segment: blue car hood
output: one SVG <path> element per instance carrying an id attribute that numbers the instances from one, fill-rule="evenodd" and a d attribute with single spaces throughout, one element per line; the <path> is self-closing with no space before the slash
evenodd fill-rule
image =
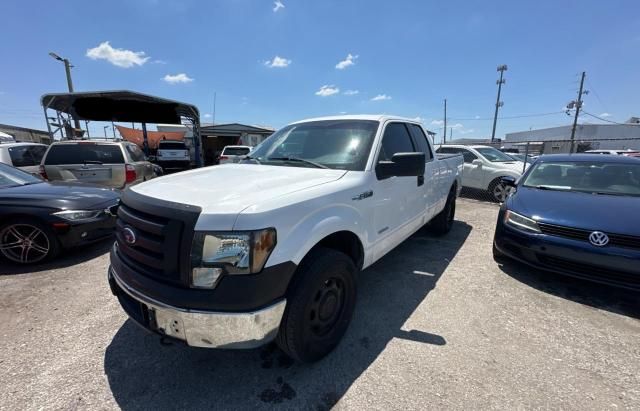
<path id="1" fill-rule="evenodd" d="M 571 227 L 637 236 L 640 236 L 640 197 L 624 196 L 598 195 L 586 193 L 561 191 L 543 190 L 521 186 L 507 201 L 507 208 L 525 216 L 534 217 L 540 222 Z"/>

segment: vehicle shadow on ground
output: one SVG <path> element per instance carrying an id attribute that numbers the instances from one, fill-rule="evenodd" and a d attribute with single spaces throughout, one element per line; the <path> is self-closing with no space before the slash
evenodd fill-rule
<path id="1" fill-rule="evenodd" d="M 505 260 L 500 262 L 499 266 L 502 271 L 511 277 L 538 290 L 575 302 L 618 314 L 640 319 L 640 292 L 617 288 L 584 280 L 535 269 L 515 261 Z"/>
<path id="2" fill-rule="evenodd" d="M 10 275 L 17 274 L 34 273 L 52 270 L 69 267 L 91 260 L 108 252 L 113 244 L 115 238 L 111 237 L 100 241 L 96 243 L 80 247 L 76 247 L 71 249 L 63 250 L 59 256 L 52 260 L 47 262 L 36 264 L 24 265 L 13 263 L 5 259 L 0 258 L 0 275 Z"/>
<path id="3" fill-rule="evenodd" d="M 344 339 L 335 351 L 316 364 L 306 365 L 294 363 L 273 344 L 256 350 L 244 351 L 226 351 L 188 348 L 182 345 L 161 345 L 158 338 L 145 332 L 130 320 L 126 321 L 113 338 L 105 353 L 104 368 L 114 397 L 121 409 L 235 409 L 272 408 L 277 405 L 287 408 L 324 410 L 331 408 L 381 353 L 392 339 L 401 339 L 438 346 L 446 345 L 446 336 L 435 335 L 428 330 L 402 329 L 406 321 L 434 287 L 469 235 L 472 227 L 457 220 L 448 236 L 437 238 L 421 230 L 360 275 L 357 307 L 351 324 Z"/>

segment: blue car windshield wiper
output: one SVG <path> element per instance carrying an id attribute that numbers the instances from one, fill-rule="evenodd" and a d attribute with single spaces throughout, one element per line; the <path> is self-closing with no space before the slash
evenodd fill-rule
<path id="1" fill-rule="evenodd" d="M 312 161 L 295 157 L 269 157 L 265 160 L 285 161 L 294 162 L 300 162 L 304 163 L 309 164 L 318 168 L 328 169 L 329 167 L 326 166 Z"/>
<path id="2" fill-rule="evenodd" d="M 570 186 L 550 185 L 536 185 L 535 188 L 545 190 L 557 190 L 568 191 L 572 189 L 572 187 Z"/>

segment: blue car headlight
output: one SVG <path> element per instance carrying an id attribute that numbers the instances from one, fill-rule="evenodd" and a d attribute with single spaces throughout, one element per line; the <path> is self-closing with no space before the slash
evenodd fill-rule
<path id="1" fill-rule="evenodd" d="M 506 210 L 504 214 L 503 220 L 504 224 L 521 231 L 532 233 L 542 233 L 536 221 L 530 218 L 524 216 L 520 214 L 514 212 L 510 210 Z"/>

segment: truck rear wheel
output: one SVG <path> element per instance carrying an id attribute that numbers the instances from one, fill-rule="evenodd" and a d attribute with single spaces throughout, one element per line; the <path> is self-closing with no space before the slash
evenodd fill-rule
<path id="1" fill-rule="evenodd" d="M 456 198 L 455 187 L 452 187 L 448 196 L 444 209 L 437 215 L 433 218 L 429 226 L 432 232 L 437 235 L 445 235 L 451 230 L 455 216 Z"/>
<path id="2" fill-rule="evenodd" d="M 351 258 L 336 250 L 324 248 L 315 249 L 304 259 L 299 267 L 287 296 L 287 304 L 277 338 L 278 345 L 285 353 L 295 360 L 307 363 L 319 360 L 332 351 L 339 343 L 349 324 L 355 307 L 357 290 L 356 284 L 357 268 Z"/>

